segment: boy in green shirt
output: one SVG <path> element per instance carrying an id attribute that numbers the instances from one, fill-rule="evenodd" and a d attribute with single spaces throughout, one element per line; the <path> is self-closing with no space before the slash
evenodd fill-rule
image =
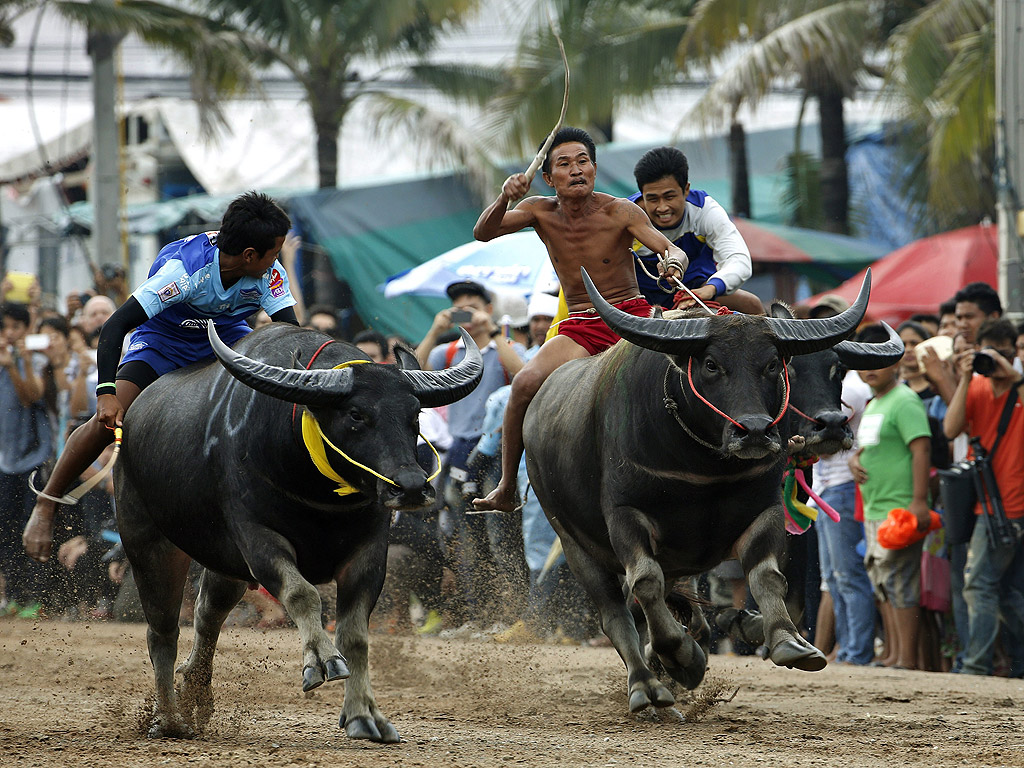
<path id="1" fill-rule="evenodd" d="M 858 448 L 850 460 L 850 467 L 863 499 L 866 546 L 865 564 L 879 602 L 887 639 L 887 653 L 882 663 L 886 666 L 916 669 L 920 590 L 920 566 L 924 539 L 901 550 L 887 550 L 878 543 L 877 530 L 893 508 L 906 508 L 917 518 L 919 531 L 926 531 L 929 526 L 928 484 L 930 465 L 930 429 L 925 408 L 919 396 L 898 380 L 898 364 L 875 371 L 859 371 L 860 378 L 871 387 L 873 395 L 864 412 L 857 435 Z M 885 341 L 888 333 L 878 325 L 865 328 L 857 337 L 862 342 Z"/>

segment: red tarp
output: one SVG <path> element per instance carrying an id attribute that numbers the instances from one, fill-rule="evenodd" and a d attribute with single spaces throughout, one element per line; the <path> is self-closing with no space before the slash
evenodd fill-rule
<path id="1" fill-rule="evenodd" d="M 938 305 L 953 297 L 958 290 L 970 282 L 981 281 L 997 287 L 997 228 L 993 223 L 964 228 L 917 240 L 893 252 L 871 265 L 872 275 L 871 296 L 866 318 L 875 321 L 883 320 L 894 326 L 919 312 L 937 313 Z M 851 302 L 855 299 L 864 276 L 863 270 L 833 290 L 825 292 L 836 294 Z M 819 295 L 807 300 L 812 306 L 819 299 Z"/>

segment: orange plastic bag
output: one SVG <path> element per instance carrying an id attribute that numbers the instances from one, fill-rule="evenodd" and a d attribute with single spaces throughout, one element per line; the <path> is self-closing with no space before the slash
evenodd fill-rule
<path id="1" fill-rule="evenodd" d="M 942 527 L 941 517 L 934 511 L 930 511 L 930 525 L 928 531 L 918 531 L 916 517 L 906 509 L 897 508 L 890 511 L 888 517 L 879 527 L 877 536 L 879 544 L 886 549 L 902 549 L 924 538 L 929 531 L 936 530 Z"/>

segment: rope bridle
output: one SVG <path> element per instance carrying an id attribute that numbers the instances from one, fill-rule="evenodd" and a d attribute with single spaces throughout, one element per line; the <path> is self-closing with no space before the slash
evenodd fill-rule
<path id="1" fill-rule="evenodd" d="M 663 380 L 664 405 L 687 435 L 701 445 L 712 450 L 720 451 L 722 447 L 713 445 L 696 435 L 681 417 L 678 405 L 672 397 L 669 391 L 669 384 L 673 365 L 669 365 L 666 369 L 665 376 Z M 749 430 L 714 404 L 699 392 L 693 380 L 692 373 L 692 356 L 689 356 L 687 366 L 687 382 L 694 395 L 715 413 L 725 419 L 744 432 Z M 783 370 L 784 396 L 782 405 L 778 414 L 767 427 L 774 427 L 779 423 L 790 406 L 790 388 L 787 365 L 783 364 Z M 679 376 L 680 388 L 682 388 L 682 372 Z"/>
<path id="2" fill-rule="evenodd" d="M 308 407 L 303 406 L 301 422 L 301 431 L 303 443 L 310 455 L 311 460 L 321 474 L 339 485 L 334 492 L 341 496 L 359 493 L 358 489 L 339 475 L 329 463 L 324 445 L 328 446 L 350 464 L 395 487 L 399 487 L 396 482 L 354 459 L 331 442 L 322 429 L 319 422 Z M 441 461 L 437 450 L 423 434 L 418 434 L 434 454 L 436 465 L 434 472 L 427 478 L 428 483 L 437 477 L 441 470 Z M 335 370 L 355 365 L 372 364 L 370 360 L 352 360 L 333 366 Z M 334 341 L 330 340 L 320 346 L 311 357 L 306 367 L 308 371 L 322 350 Z M 293 424 L 299 404 L 293 404 L 292 415 Z"/>

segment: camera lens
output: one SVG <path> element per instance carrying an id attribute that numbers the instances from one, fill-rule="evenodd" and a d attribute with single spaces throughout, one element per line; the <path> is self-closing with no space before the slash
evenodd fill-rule
<path id="1" fill-rule="evenodd" d="M 990 376 L 994 371 L 996 366 L 994 360 L 987 355 L 979 352 L 975 354 L 973 361 L 973 371 L 984 376 Z"/>

